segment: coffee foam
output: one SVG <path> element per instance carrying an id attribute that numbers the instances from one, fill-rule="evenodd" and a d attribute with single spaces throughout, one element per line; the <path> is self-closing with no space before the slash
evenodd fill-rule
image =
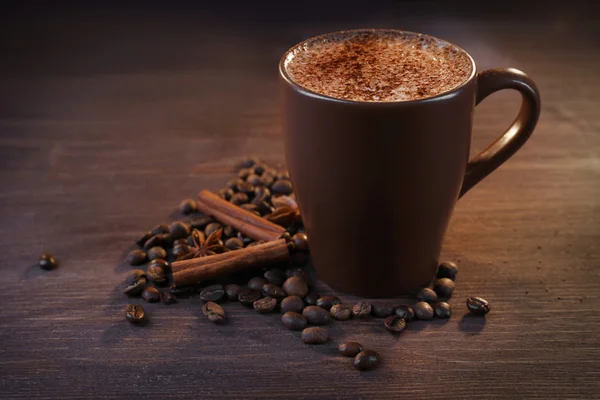
<path id="1" fill-rule="evenodd" d="M 381 31 L 365 30 L 344 32 L 317 37 L 304 42 L 289 52 L 284 62 L 284 67 L 290 78 L 302 87 L 323 95 L 346 100 L 378 102 L 406 101 L 432 97 L 454 89 L 466 81 L 472 73 L 473 66 L 470 58 L 465 52 L 446 42 L 420 34 L 397 31 Z"/>

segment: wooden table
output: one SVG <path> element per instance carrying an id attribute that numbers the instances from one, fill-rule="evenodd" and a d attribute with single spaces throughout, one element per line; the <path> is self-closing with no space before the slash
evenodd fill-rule
<path id="1" fill-rule="evenodd" d="M 588 9 L 575 7 L 556 15 L 549 11 L 521 16 L 455 9 L 450 13 L 432 12 L 424 5 L 394 2 L 372 10 L 346 9 L 338 15 L 330 9 L 308 23 L 302 10 L 293 18 L 269 4 L 246 4 L 232 17 L 222 5 L 204 13 L 190 2 L 180 9 L 153 6 L 115 10 L 108 7 L 10 11 L 2 23 L 0 77 L 1 276 L 0 307 L 0 398 L 145 398 L 257 399 L 538 398 L 600 398 L 600 118 L 599 29 Z M 307 346 L 281 326 L 278 315 L 261 316 L 236 304 L 225 304 L 231 323 L 217 327 L 200 315 L 201 300 L 193 298 L 168 307 L 161 304 L 145 304 L 151 323 L 143 328 L 126 323 L 122 309 L 128 303 L 118 286 L 131 268 L 122 262 L 135 237 L 156 223 L 174 220 L 178 202 L 204 188 L 219 189 L 230 176 L 233 163 L 248 153 L 276 162 L 283 160 L 276 68 L 279 57 L 289 46 L 312 34 L 359 26 L 394 27 L 427 32 L 458 43 L 473 55 L 481 68 L 510 65 L 527 71 L 538 83 L 543 97 L 543 112 L 536 132 L 523 150 L 457 204 L 442 256 L 460 262 L 451 320 L 412 324 L 399 338 L 384 332 L 381 321 L 333 323 L 331 345 Z M 506 128 L 517 111 L 519 95 L 508 92 L 495 95 L 477 109 L 472 152 L 480 151 Z M 353 338 L 382 353 L 384 363 L 376 372 L 358 373 L 348 360 L 334 355 L 337 342 Z M 470 318 L 463 303 L 468 294 L 488 298 L 494 309 L 486 319 Z M 51 251 L 62 261 L 59 269 L 45 273 L 32 265 L 42 251 Z"/>

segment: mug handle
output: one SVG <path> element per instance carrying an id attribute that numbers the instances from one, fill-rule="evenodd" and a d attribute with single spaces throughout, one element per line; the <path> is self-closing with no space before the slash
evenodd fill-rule
<path id="1" fill-rule="evenodd" d="M 476 106 L 493 92 L 505 89 L 516 89 L 522 94 L 522 101 L 519 113 L 510 128 L 487 148 L 472 159 L 468 163 L 459 198 L 516 153 L 530 137 L 537 123 L 540 112 L 540 94 L 535 84 L 524 72 L 511 68 L 485 70 L 477 75 L 477 85 Z"/>

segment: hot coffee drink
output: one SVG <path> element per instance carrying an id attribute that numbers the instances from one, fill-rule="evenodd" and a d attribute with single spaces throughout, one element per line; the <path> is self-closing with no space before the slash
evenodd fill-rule
<path id="1" fill-rule="evenodd" d="M 291 78 L 302 87 L 326 96 L 347 100 L 370 102 L 390 102 L 416 100 L 435 96 L 454 89 L 468 80 L 473 70 L 472 60 L 465 52 L 449 43 L 435 38 L 419 34 L 399 31 L 371 30 L 358 30 L 331 34 L 317 37 L 305 42 L 291 51 L 285 60 L 284 67 Z"/>

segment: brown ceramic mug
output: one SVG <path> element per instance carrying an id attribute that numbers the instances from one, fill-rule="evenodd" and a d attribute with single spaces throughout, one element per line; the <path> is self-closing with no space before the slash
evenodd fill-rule
<path id="1" fill-rule="evenodd" d="M 279 70 L 282 92 L 286 159 L 310 244 L 312 260 L 319 277 L 329 285 L 343 291 L 369 297 L 383 297 L 412 292 L 430 283 L 435 274 L 444 235 L 457 199 L 513 155 L 529 138 L 536 124 L 540 111 L 539 93 L 534 82 L 523 72 L 513 69 L 495 69 L 477 72 L 473 59 L 465 52 L 472 63 L 472 73 L 460 86 L 434 97 L 411 101 L 381 102 L 344 100 L 316 93 L 296 84 L 286 69 L 288 55 L 305 41 L 288 50 L 280 62 Z M 517 89 L 522 95 L 521 109 L 511 127 L 485 150 L 468 161 L 474 107 L 488 96 L 501 89 Z"/>

